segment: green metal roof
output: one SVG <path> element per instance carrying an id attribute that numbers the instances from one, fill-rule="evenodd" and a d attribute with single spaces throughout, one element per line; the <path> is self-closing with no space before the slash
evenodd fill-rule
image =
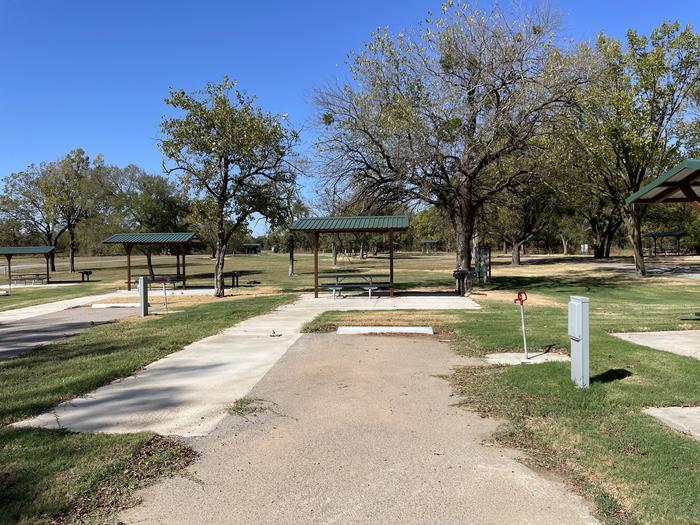
<path id="1" fill-rule="evenodd" d="M 241 247 L 251 247 L 249 248 L 257 247 L 261 247 L 261 244 L 259 243 L 242 243 Z"/>
<path id="2" fill-rule="evenodd" d="M 102 242 L 105 244 L 174 244 L 191 242 L 196 234 L 189 232 L 177 232 L 173 233 L 165 232 L 149 232 L 147 233 L 123 233 L 113 234 Z"/>
<path id="3" fill-rule="evenodd" d="M 655 231 L 651 232 L 648 232 L 641 235 L 646 238 L 652 238 L 675 237 L 681 237 L 687 234 L 683 231 Z"/>
<path id="4" fill-rule="evenodd" d="M 331 233 L 342 232 L 365 232 L 402 231 L 408 229 L 408 218 L 405 214 L 401 216 L 366 216 L 344 217 L 312 217 L 300 219 L 294 222 L 291 229 L 297 231 L 311 231 Z"/>
<path id="5" fill-rule="evenodd" d="M 0 247 L 0 255 L 45 255 L 55 251 L 55 246 L 24 246 L 22 247 Z"/>
<path id="6" fill-rule="evenodd" d="M 696 196 L 696 201 L 700 201 L 700 160 L 688 159 L 668 171 L 630 196 L 626 200 L 626 204 L 639 203 L 649 203 L 664 202 L 668 203 L 677 202 L 690 202 L 693 200 L 683 191 L 683 187 L 687 190 L 694 192 Z"/>

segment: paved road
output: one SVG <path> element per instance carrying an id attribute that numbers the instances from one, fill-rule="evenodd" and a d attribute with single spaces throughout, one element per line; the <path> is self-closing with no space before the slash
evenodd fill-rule
<path id="1" fill-rule="evenodd" d="M 559 481 L 543 477 L 517 461 L 515 452 L 482 444 L 496 428 L 496 423 L 455 406 L 448 382 L 439 375 L 448 374 L 453 366 L 468 363 L 433 337 L 354 336 L 325 334 L 302 336 L 250 393 L 266 410 L 254 416 L 228 416 L 210 436 L 189 440 L 202 455 L 185 476 L 169 479 L 139 493 L 144 502 L 117 517 L 126 523 L 151 524 L 366 524 L 475 524 L 530 523 L 539 525 L 595 523 L 585 502 Z"/>
<path id="2" fill-rule="evenodd" d="M 108 322 L 136 314 L 136 309 L 129 308 L 94 309 L 87 307 L 79 307 L 17 320 L 6 320 L 0 321 L 0 367 L 3 360 L 28 352 L 37 347 L 65 337 L 76 334 L 97 324 Z"/>

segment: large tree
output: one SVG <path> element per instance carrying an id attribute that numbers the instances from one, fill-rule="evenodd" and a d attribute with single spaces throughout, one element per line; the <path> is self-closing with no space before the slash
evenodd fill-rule
<path id="1" fill-rule="evenodd" d="M 82 149 L 75 149 L 55 163 L 53 174 L 56 191 L 47 197 L 52 205 L 57 208 L 61 225 L 69 236 L 69 272 L 75 272 L 76 237 L 76 228 L 80 222 L 89 217 L 95 212 L 97 194 L 101 186 L 97 181 L 102 171 L 102 159 L 100 155 L 92 162 Z"/>
<path id="2" fill-rule="evenodd" d="M 215 294 L 219 298 L 224 295 L 224 266 L 227 243 L 233 234 L 246 225 L 253 214 L 258 213 L 272 219 L 282 212 L 286 204 L 283 187 L 295 184 L 297 169 L 294 163 L 294 149 L 299 139 L 298 133 L 287 125 L 285 116 L 274 115 L 256 107 L 254 99 L 235 89 L 234 83 L 225 78 L 221 84 L 208 83 L 204 90 L 191 93 L 172 89 L 165 103 L 182 112 L 181 116 L 165 118 L 161 126 L 162 132 L 161 149 L 170 162 L 166 167 L 168 172 L 177 173 L 194 200 L 193 205 L 194 215 L 202 222 L 214 224 L 216 232 Z"/>
<path id="3" fill-rule="evenodd" d="M 188 203 L 185 197 L 175 184 L 163 175 L 150 174 L 135 165 L 129 165 L 124 168 L 110 167 L 105 170 L 108 174 L 106 181 L 114 211 L 119 215 L 124 226 L 133 231 L 150 232 L 173 232 L 182 231 L 186 226 L 186 218 L 188 214 Z M 152 280 L 155 276 L 152 261 L 152 247 L 146 245 L 141 251 L 146 255 L 148 270 Z M 178 272 L 179 274 L 180 255 L 177 251 Z"/>
<path id="4" fill-rule="evenodd" d="M 438 207 L 450 218 L 456 241 L 458 268 L 471 267 L 471 242 L 479 212 L 492 198 L 524 174 L 518 170 L 499 170 L 499 164 L 529 149 L 533 140 L 547 131 L 560 109 L 569 104 L 576 87 L 583 80 L 568 56 L 553 45 L 557 18 L 542 10 L 513 17 L 497 8 L 485 12 L 464 3 L 455 7 L 447 3 L 440 19 L 429 18 L 418 30 L 393 36 L 387 31 L 378 32 L 362 53 L 351 55 L 350 70 L 354 81 L 317 91 L 316 98 L 320 120 L 325 127 L 318 145 L 326 159 L 329 182 L 367 201 L 420 202 Z"/>
<path id="5" fill-rule="evenodd" d="M 587 169 L 580 174 L 589 178 L 622 212 L 634 250 L 636 273 L 641 276 L 646 274 L 643 256 L 641 226 L 646 206 L 637 204 L 627 205 L 624 199 L 638 190 L 650 179 L 661 174 L 678 160 L 683 151 L 678 132 L 687 114 L 690 97 L 700 81 L 700 37 L 688 27 L 681 28 L 678 23 L 671 24 L 663 23 L 648 36 L 643 36 L 632 30 L 628 31 L 625 45 L 613 38 L 601 35 L 591 56 L 591 63 L 597 72 L 579 100 L 581 111 L 577 119 L 578 140 L 571 145 L 588 156 Z"/>
<path id="6" fill-rule="evenodd" d="M 8 217 L 20 223 L 27 232 L 37 235 L 44 244 L 51 246 L 56 246 L 61 236 L 66 230 L 66 226 L 61 219 L 61 210 L 55 197 L 60 191 L 56 174 L 57 170 L 56 163 L 43 163 L 38 165 L 31 165 L 24 171 L 12 174 L 3 179 L 3 192 L 0 196 L 0 210 Z M 51 270 L 55 271 L 55 260 L 52 254 L 51 261 Z"/>

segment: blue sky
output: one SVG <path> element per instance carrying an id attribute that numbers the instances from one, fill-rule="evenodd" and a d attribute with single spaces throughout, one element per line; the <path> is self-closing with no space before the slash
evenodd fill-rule
<path id="1" fill-rule="evenodd" d="M 161 157 L 156 144 L 169 86 L 190 90 L 200 88 L 208 81 L 219 81 L 226 74 L 239 81 L 239 87 L 254 95 L 266 110 L 288 114 L 294 125 L 307 128 L 302 137 L 306 148 L 314 141 L 308 124 L 313 111 L 310 101 L 312 89 L 344 76 L 347 51 L 359 49 L 378 25 L 399 31 L 419 22 L 428 10 L 439 11 L 440 2 L 405 0 L 303 1 L 270 1 L 266 2 L 151 0 L 0 0 L 0 177 L 24 168 L 30 163 L 54 159 L 79 146 L 91 154 L 102 153 L 108 163 L 120 165 L 135 163 L 154 173 L 161 171 Z M 679 20 L 700 30 L 700 2 L 689 0 L 646 1 L 552 0 L 551 5 L 561 11 L 565 35 L 578 39 L 592 39 L 601 30 L 620 38 L 630 26 L 646 33 L 662 20 Z"/>

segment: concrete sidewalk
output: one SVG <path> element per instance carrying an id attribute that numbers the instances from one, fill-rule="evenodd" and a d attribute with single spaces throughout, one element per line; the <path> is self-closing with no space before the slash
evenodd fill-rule
<path id="1" fill-rule="evenodd" d="M 620 333 L 612 333 L 611 335 L 636 344 L 684 356 L 692 357 L 696 359 L 700 359 L 700 330 L 685 330 L 683 331 L 632 332 Z"/>
<path id="2" fill-rule="evenodd" d="M 310 295 L 304 295 L 297 301 L 267 314 L 248 319 L 216 335 L 204 339 L 149 365 L 135 375 L 111 383 L 86 396 L 59 405 L 52 411 L 16 425 L 113 433 L 153 431 L 166 435 L 194 436 L 209 434 L 225 415 L 227 407 L 237 399 L 245 396 L 299 337 L 302 325 L 325 311 L 332 310 L 455 309 L 479 309 L 478 305 L 468 298 L 453 296 L 415 296 L 382 297 L 368 300 L 366 296 L 333 300 L 327 297 L 315 299 Z"/>
<path id="3" fill-rule="evenodd" d="M 117 296 L 119 296 L 120 292 L 112 292 L 104 294 L 85 296 L 72 299 L 56 301 L 27 307 L 8 310 L 0 313 L 0 324 L 9 323 L 30 318 L 54 313 L 69 309 L 87 305 L 102 300 L 108 299 Z"/>

